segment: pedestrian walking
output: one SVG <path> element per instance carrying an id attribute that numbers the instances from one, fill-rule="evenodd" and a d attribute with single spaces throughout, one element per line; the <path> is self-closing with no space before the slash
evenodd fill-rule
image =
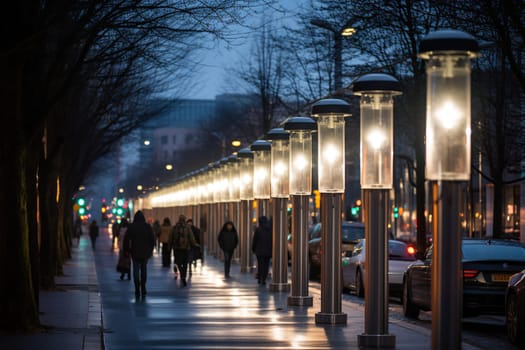
<path id="1" fill-rule="evenodd" d="M 117 266 L 117 271 L 120 272 L 120 280 L 123 280 L 127 273 L 127 280 L 130 280 L 131 260 L 130 254 L 124 248 L 124 243 L 128 225 L 126 218 L 120 223 L 119 244 L 119 256 Z"/>
<path id="2" fill-rule="evenodd" d="M 196 244 L 191 228 L 186 223 L 186 218 L 184 215 L 180 215 L 177 224 L 174 226 L 170 236 L 169 245 L 173 248 L 175 263 L 179 269 L 181 281 L 183 288 L 187 285 L 186 277 L 187 273 L 190 251 Z"/>
<path id="3" fill-rule="evenodd" d="M 160 231 L 160 237 L 159 239 L 162 245 L 162 267 L 170 267 L 171 263 L 171 249 L 169 245 L 169 240 L 172 229 L 172 226 L 169 218 L 167 216 L 163 221 Z"/>
<path id="4" fill-rule="evenodd" d="M 115 241 L 118 243 L 120 231 L 120 226 L 118 222 L 119 221 L 114 221 L 111 227 L 112 233 L 112 242 L 111 246 L 110 251 L 114 251 Z"/>
<path id="5" fill-rule="evenodd" d="M 160 252 L 160 232 L 161 226 L 159 220 L 155 220 L 152 226 L 153 231 L 155 238 L 155 248 L 158 255 Z"/>
<path id="6" fill-rule="evenodd" d="M 218 236 L 218 242 L 220 247 L 224 254 L 224 273 L 226 279 L 230 278 L 230 270 L 233 253 L 238 244 L 238 235 L 234 225 L 232 221 L 227 221 L 223 226 Z"/>
<path id="7" fill-rule="evenodd" d="M 256 229 L 253 237 L 252 246 L 252 252 L 256 255 L 257 259 L 258 273 L 258 284 L 265 285 L 268 274 L 270 261 L 272 254 L 272 232 L 271 223 L 269 219 L 265 216 L 261 216 L 259 219 L 259 225 Z"/>
<path id="8" fill-rule="evenodd" d="M 193 246 L 190 252 L 189 263 L 189 272 L 191 275 L 192 271 L 192 264 L 195 269 L 196 267 L 196 263 L 198 259 L 201 259 L 201 263 L 202 265 L 202 260 L 201 241 L 200 236 L 201 238 L 201 233 L 200 229 L 193 224 L 193 221 L 190 217 L 186 222 L 187 224 L 190 228 L 193 234 L 196 244 L 197 245 Z"/>
<path id="9" fill-rule="evenodd" d="M 95 248 L 96 240 L 99 234 L 99 228 L 97 224 L 96 220 L 93 220 L 90 225 L 89 228 L 89 233 L 91 241 L 92 246 L 92 250 L 95 251 Z"/>
<path id="10" fill-rule="evenodd" d="M 124 241 L 124 250 L 131 255 L 133 266 L 133 276 L 135 288 L 135 294 L 137 298 L 142 294 L 143 299 L 147 293 L 146 289 L 147 275 L 147 262 L 152 255 L 155 242 L 155 240 L 151 226 L 146 221 L 142 211 L 137 211 L 134 217 L 133 223 L 129 225 L 126 234 Z"/>

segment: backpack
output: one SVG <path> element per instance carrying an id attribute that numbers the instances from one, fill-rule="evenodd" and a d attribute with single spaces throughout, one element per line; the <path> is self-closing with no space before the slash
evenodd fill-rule
<path id="1" fill-rule="evenodd" d="M 175 249 L 178 248 L 186 248 L 187 246 L 187 238 L 184 225 L 180 224 L 176 224 L 175 228 L 174 237 L 174 242 L 173 244 Z"/>

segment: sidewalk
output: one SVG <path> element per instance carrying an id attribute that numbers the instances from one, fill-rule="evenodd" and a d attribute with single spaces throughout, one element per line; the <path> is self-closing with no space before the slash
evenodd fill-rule
<path id="1" fill-rule="evenodd" d="M 81 239 L 80 246 L 73 251 L 73 259 L 65 265 L 65 276 L 57 278 L 57 285 L 62 291 L 41 292 L 41 322 L 50 328 L 46 333 L 30 334 L 0 335 L 0 349 L 81 349 L 85 350 L 174 349 L 357 349 L 357 336 L 364 331 L 364 306 L 343 301 L 343 310 L 348 316 L 348 324 L 341 326 L 321 326 L 315 324 L 315 313 L 320 311 L 320 291 L 317 284 L 313 283 L 310 289 L 314 300 L 314 306 L 309 308 L 287 307 L 288 293 L 271 293 L 267 287 L 259 286 L 251 273 L 240 273 L 238 265 L 232 265 L 232 279 L 224 281 L 221 261 L 208 256 L 203 267 L 199 265 L 190 278 L 186 288 L 182 288 L 178 279 L 174 279 L 172 269 L 162 268 L 161 257 L 156 252 L 148 265 L 148 293 L 146 299 L 135 299 L 133 281 L 119 280 L 119 275 L 115 270 L 118 251 L 110 251 L 110 238 L 106 230 L 101 230 L 96 252 L 92 252 L 86 234 Z M 396 336 L 396 349 L 431 349 L 431 335 L 428 329 L 391 317 L 389 327 L 390 333 Z M 477 349 L 464 343 L 463 349 Z"/>
<path id="2" fill-rule="evenodd" d="M 40 291 L 40 322 L 47 330 L 41 333 L 9 334 L 0 334 L 0 349 L 33 350 L 55 350 L 59 349 L 66 350 L 72 349 L 91 350 L 98 350 L 103 349 L 102 332 L 101 302 L 93 254 L 88 236 L 83 234 L 78 247 L 73 247 L 71 260 L 67 261 L 64 267 L 64 276 L 56 277 L 57 291 Z"/>

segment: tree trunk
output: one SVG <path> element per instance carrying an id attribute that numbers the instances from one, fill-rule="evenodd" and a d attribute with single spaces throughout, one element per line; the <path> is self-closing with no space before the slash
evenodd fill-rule
<path id="1" fill-rule="evenodd" d="M 39 197 L 41 217 L 41 252 L 40 256 L 41 272 L 41 287 L 44 289 L 53 289 L 55 286 L 55 277 L 57 270 L 57 215 L 56 192 L 56 176 L 54 171 L 52 170 L 51 161 L 42 159 L 40 163 L 40 184 L 39 189 L 40 197 Z"/>

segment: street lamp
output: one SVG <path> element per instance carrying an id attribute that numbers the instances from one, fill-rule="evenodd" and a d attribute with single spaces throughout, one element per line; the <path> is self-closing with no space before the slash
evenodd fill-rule
<path id="1" fill-rule="evenodd" d="M 253 190 L 254 198 L 258 200 L 258 213 L 257 217 L 264 215 L 268 216 L 268 202 L 271 194 L 270 189 L 271 154 L 271 142 L 264 140 L 255 140 L 250 147 L 250 148 L 254 155 L 253 174 Z"/>
<path id="2" fill-rule="evenodd" d="M 321 265 L 321 311 L 315 315 L 316 323 L 325 324 L 347 324 L 347 315 L 341 311 L 341 255 L 342 201 L 345 185 L 345 117 L 350 116 L 350 106 L 347 102 L 337 99 L 325 99 L 319 101 L 312 106 L 312 116 L 318 119 L 318 189 L 321 194 L 321 239 L 323 246 L 323 251 Z"/>
<path id="3" fill-rule="evenodd" d="M 361 185 L 364 202 L 366 252 L 365 263 L 365 333 L 358 336 L 358 346 L 363 347 L 395 347 L 395 336 L 388 334 L 388 225 L 387 215 L 389 195 L 393 185 L 393 96 L 401 94 L 400 84 L 395 78 L 386 74 L 376 73 L 362 76 L 353 82 L 352 88 L 355 95 L 360 95 L 361 145 Z"/>
<path id="4" fill-rule="evenodd" d="M 268 139 L 271 140 L 271 186 L 272 208 L 272 232 L 273 236 L 272 259 L 272 282 L 269 287 L 270 291 L 289 291 L 290 287 L 288 280 L 287 236 L 288 234 L 287 205 L 289 194 L 289 133 L 282 128 L 274 128 L 268 132 Z"/>
<path id="5" fill-rule="evenodd" d="M 309 198 L 311 194 L 312 176 L 312 132 L 317 128 L 316 123 L 312 118 L 298 116 L 288 119 L 284 125 L 284 129 L 290 132 L 290 160 L 289 167 L 290 193 L 292 197 L 292 241 L 293 245 L 292 260 L 292 279 L 291 294 L 288 298 L 288 305 L 295 306 L 313 306 L 313 298 L 308 295 L 308 241 L 307 234 L 309 215 Z"/>
<path id="6" fill-rule="evenodd" d="M 334 46 L 334 53 L 333 57 L 334 61 L 334 90 L 337 91 L 342 88 L 342 41 L 343 37 L 347 37 L 352 35 L 356 32 L 355 28 L 350 26 L 349 22 L 345 23 L 346 24 L 339 28 L 333 26 L 330 22 L 320 19 L 313 19 L 309 22 L 313 25 L 325 29 L 329 31 L 333 34 Z"/>
<path id="7" fill-rule="evenodd" d="M 471 69 L 470 60 L 478 56 L 479 48 L 477 41 L 469 34 L 454 30 L 442 30 L 428 34 L 420 43 L 419 54 L 426 62 L 427 86 L 426 147 L 426 176 L 428 180 L 435 181 L 434 185 L 437 211 L 433 216 L 438 229 L 433 231 L 432 284 L 432 349 L 461 349 L 461 321 L 463 286 L 462 275 L 461 229 L 459 215 L 458 193 L 461 189 L 462 182 L 470 180 L 471 150 L 470 73 Z"/>
<path id="8" fill-rule="evenodd" d="M 251 218 L 250 214 L 251 206 L 251 201 L 253 198 L 253 162 L 254 154 L 247 148 L 243 148 L 238 151 L 237 155 L 240 161 L 240 184 L 241 216 L 239 228 L 241 272 L 249 272 L 252 268 L 253 264 L 253 260 L 251 252 Z"/>

